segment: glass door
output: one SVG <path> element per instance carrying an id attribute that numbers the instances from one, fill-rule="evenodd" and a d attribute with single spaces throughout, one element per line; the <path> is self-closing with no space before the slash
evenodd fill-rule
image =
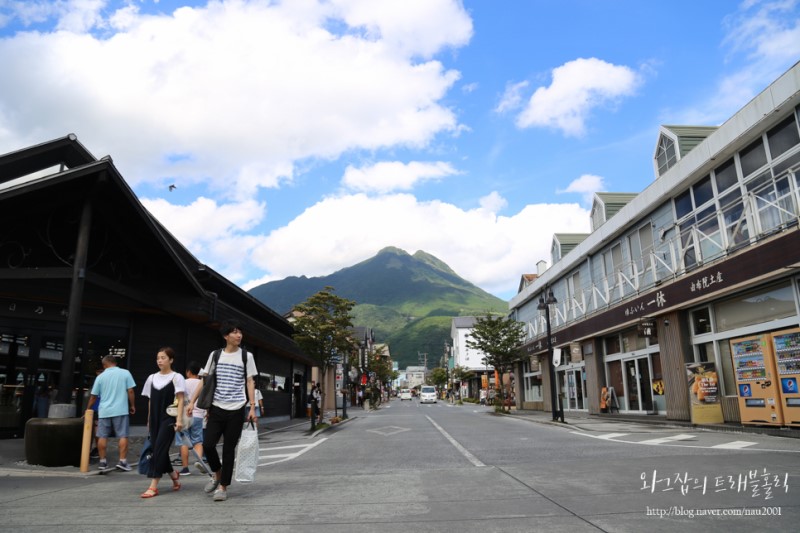
<path id="1" fill-rule="evenodd" d="M 628 410 L 639 411 L 641 410 L 641 405 L 639 399 L 639 381 L 636 360 L 629 360 L 624 362 L 626 391 L 627 405 L 628 403 Z"/>
<path id="2" fill-rule="evenodd" d="M 636 411 L 653 411 L 653 398 L 652 391 L 651 374 L 649 366 L 649 356 L 639 358 L 630 360 L 624 362 L 625 374 L 626 396 L 629 410 Z"/>

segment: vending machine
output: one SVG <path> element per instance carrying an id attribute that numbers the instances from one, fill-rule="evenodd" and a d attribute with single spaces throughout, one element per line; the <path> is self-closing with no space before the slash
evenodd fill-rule
<path id="1" fill-rule="evenodd" d="M 776 360 L 777 374 L 781 399 L 780 403 L 783 411 L 784 425 L 800 427 L 800 392 L 797 385 L 800 380 L 800 327 L 795 329 L 780 331 L 772 334 L 774 352 Z"/>
<path id="2" fill-rule="evenodd" d="M 783 411 L 781 407 L 779 388 L 780 384 L 775 367 L 772 346 L 772 337 L 768 334 L 740 338 L 731 340 L 730 344 L 738 396 L 741 420 L 742 424 L 759 425 L 783 425 Z"/>

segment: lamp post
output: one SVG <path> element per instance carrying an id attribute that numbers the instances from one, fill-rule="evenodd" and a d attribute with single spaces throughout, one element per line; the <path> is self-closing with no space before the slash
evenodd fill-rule
<path id="1" fill-rule="evenodd" d="M 549 309 L 551 305 L 557 304 L 557 300 L 553 294 L 552 289 L 549 288 L 546 302 L 543 293 L 540 297 L 537 309 L 545 312 L 547 340 L 547 346 L 549 358 L 549 365 L 551 401 L 552 420 L 557 421 L 559 417 L 559 412 L 557 408 L 555 367 L 553 364 L 553 350 L 551 334 L 551 325 Z"/>
<path id="2" fill-rule="evenodd" d="M 347 420 L 347 413 L 346 408 L 348 392 L 348 383 L 349 365 L 348 354 L 346 351 L 343 355 L 343 359 L 342 380 L 342 396 L 343 400 L 342 411 L 342 418 Z"/>

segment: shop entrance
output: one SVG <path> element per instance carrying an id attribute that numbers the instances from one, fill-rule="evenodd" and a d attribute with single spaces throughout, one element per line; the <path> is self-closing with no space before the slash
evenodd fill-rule
<path id="1" fill-rule="evenodd" d="M 560 392 L 565 393 L 564 402 L 564 410 L 584 410 L 588 408 L 585 403 L 586 391 L 585 375 L 583 367 L 582 368 L 570 369 L 560 372 Z"/>
<path id="2" fill-rule="evenodd" d="M 651 384 L 651 374 L 649 364 L 649 357 L 647 356 L 635 359 L 624 361 L 625 388 L 628 410 L 635 411 L 653 411 L 653 400 Z"/>

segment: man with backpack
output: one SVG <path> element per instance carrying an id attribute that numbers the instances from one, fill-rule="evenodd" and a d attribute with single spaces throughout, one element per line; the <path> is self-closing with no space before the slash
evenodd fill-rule
<path id="1" fill-rule="evenodd" d="M 209 467 L 215 473 L 204 489 L 206 493 L 213 493 L 214 502 L 227 500 L 227 489 L 232 480 L 236 446 L 240 438 L 243 426 L 242 420 L 257 422 L 255 396 L 255 379 L 257 371 L 252 353 L 248 352 L 241 347 L 243 335 L 241 327 L 236 321 L 225 320 L 219 330 L 226 342 L 225 348 L 211 353 L 205 366 L 200 373 L 201 377 L 215 373 L 216 387 L 211 407 L 208 411 L 207 421 L 203 439 L 205 452 Z M 197 399 L 205 383 L 201 383 L 192 396 L 189 406 L 189 414 L 192 414 Z M 221 437 L 223 440 L 223 451 L 221 461 L 216 447 Z"/>

